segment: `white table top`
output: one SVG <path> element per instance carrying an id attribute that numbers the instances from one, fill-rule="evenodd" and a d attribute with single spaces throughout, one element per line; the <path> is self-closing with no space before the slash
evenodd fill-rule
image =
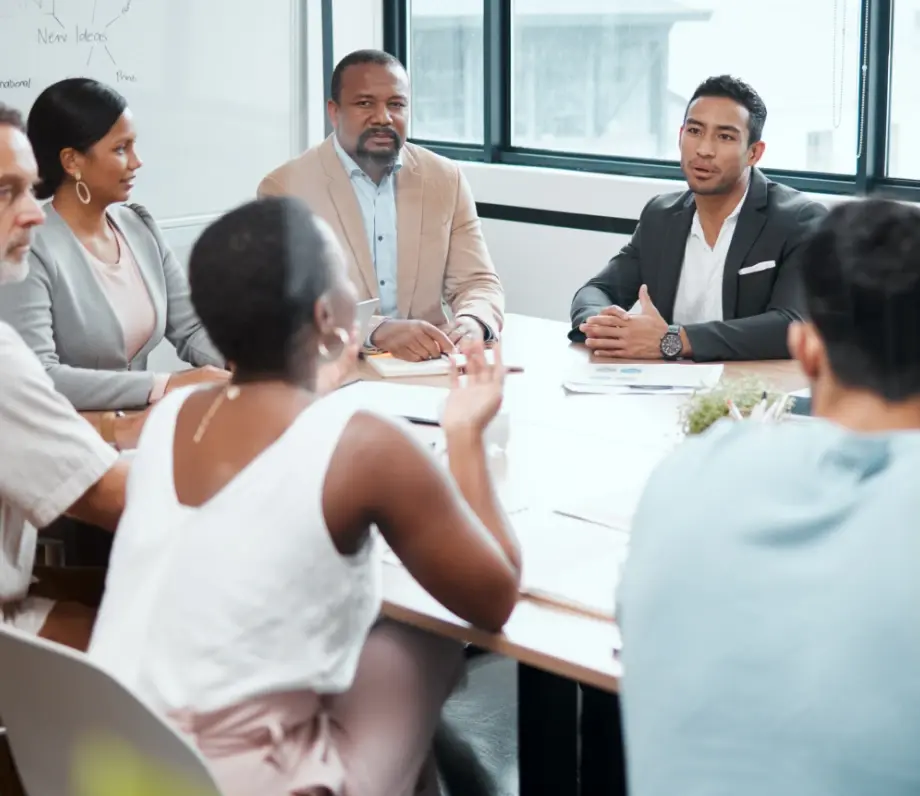
<path id="1" fill-rule="evenodd" d="M 502 347 L 505 363 L 524 367 L 524 373 L 508 375 L 504 410 L 510 413 L 511 435 L 505 454 L 492 461 L 497 482 L 523 545 L 525 588 L 530 578 L 596 602 L 605 600 L 608 588 L 611 608 L 618 575 L 617 561 L 624 557 L 628 534 L 552 512 L 565 511 L 592 516 L 630 514 L 652 469 L 680 439 L 677 413 L 686 396 L 593 396 L 564 394 L 561 385 L 567 371 L 590 358 L 585 348 L 567 343 L 567 324 L 513 315 L 507 318 Z M 502 634 L 489 634 L 471 627 L 438 604 L 399 565 L 387 565 L 384 574 L 384 613 L 389 617 L 488 649 L 519 661 L 609 691 L 616 690 L 621 668 L 614 651 L 619 645 L 619 632 L 614 622 L 523 596 Z M 797 365 L 791 362 L 727 363 L 723 378 L 756 375 L 780 389 L 791 391 L 807 384 Z M 446 377 L 428 377 L 411 383 L 446 386 Z M 377 378 L 370 366 L 362 365 L 362 378 Z M 558 572 L 552 571 L 552 561 L 558 562 Z"/>

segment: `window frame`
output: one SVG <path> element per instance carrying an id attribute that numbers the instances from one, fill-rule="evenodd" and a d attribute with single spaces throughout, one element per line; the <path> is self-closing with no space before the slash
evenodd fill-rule
<path id="1" fill-rule="evenodd" d="M 511 67 L 512 11 L 510 0 L 483 0 L 483 75 L 484 79 L 483 144 L 475 145 L 411 138 L 413 142 L 455 160 L 549 168 L 645 178 L 683 179 L 678 162 L 607 155 L 594 155 L 512 146 L 512 71 Z M 859 196 L 872 195 L 920 202 L 920 177 L 916 180 L 888 177 L 886 173 L 890 117 L 891 53 L 893 42 L 894 0 L 861 0 L 860 27 L 867 35 L 860 37 L 857 122 L 862 128 L 863 144 L 854 175 L 772 169 L 763 170 L 773 180 L 807 192 Z M 383 0 L 384 49 L 408 65 L 410 0 Z"/>

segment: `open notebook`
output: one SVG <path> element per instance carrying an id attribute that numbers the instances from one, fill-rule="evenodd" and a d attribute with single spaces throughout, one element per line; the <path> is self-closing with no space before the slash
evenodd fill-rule
<path id="1" fill-rule="evenodd" d="M 450 371 L 450 360 L 447 355 L 443 355 L 439 358 L 417 362 L 410 362 L 396 358 L 388 353 L 367 355 L 366 360 L 382 378 L 416 378 L 444 375 L 448 375 Z M 461 354 L 455 354 L 454 358 L 461 369 L 465 364 L 465 357 Z M 486 350 L 485 355 L 487 361 L 491 364 L 493 360 L 492 350 Z"/>

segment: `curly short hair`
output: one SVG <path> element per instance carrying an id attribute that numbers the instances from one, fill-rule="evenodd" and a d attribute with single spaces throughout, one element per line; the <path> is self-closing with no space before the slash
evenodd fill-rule
<path id="1" fill-rule="evenodd" d="M 696 100 L 702 97 L 728 98 L 745 107 L 749 111 L 748 131 L 748 146 L 760 142 L 767 117 L 767 108 L 762 98 L 750 85 L 739 79 L 729 75 L 720 75 L 709 78 L 699 85 L 692 96 L 687 106 L 687 111 Z"/>
<path id="2" fill-rule="evenodd" d="M 328 239 L 313 213 L 299 200 L 289 197 L 271 197 L 249 202 L 231 211 L 210 225 L 194 245 L 189 264 L 189 278 L 192 302 L 205 328 L 221 354 L 242 373 L 281 377 L 290 375 L 292 345 L 296 336 L 314 324 L 316 302 L 334 283 L 334 270 Z"/>

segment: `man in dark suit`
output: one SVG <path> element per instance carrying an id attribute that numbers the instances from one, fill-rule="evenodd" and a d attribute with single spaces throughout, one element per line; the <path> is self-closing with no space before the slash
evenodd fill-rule
<path id="1" fill-rule="evenodd" d="M 756 167 L 766 148 L 761 137 L 768 110 L 753 88 L 731 76 L 718 76 L 701 83 L 690 100 L 680 135 L 681 167 L 691 190 L 656 197 L 645 206 L 632 238 L 601 272 L 577 292 L 571 305 L 572 341 L 585 342 L 597 356 L 636 359 L 752 360 L 788 358 L 786 331 L 790 322 L 801 318 L 803 302 L 795 253 L 802 242 L 826 214 L 826 207 L 796 191 L 768 180 Z"/>

